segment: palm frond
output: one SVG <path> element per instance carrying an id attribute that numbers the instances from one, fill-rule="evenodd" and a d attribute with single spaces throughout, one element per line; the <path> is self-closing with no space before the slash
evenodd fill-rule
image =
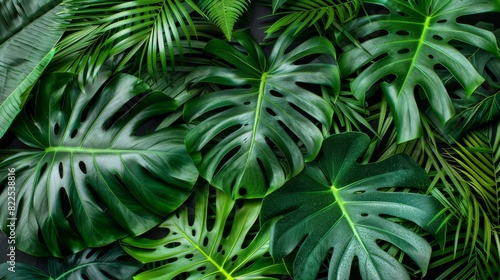
<path id="1" fill-rule="evenodd" d="M 219 27 L 229 41 L 231 40 L 233 28 L 238 19 L 248 8 L 249 0 L 200 0 L 198 5 L 204 13 L 205 12 L 209 19 Z"/>
<path id="2" fill-rule="evenodd" d="M 298 0 L 294 1 L 288 1 L 281 6 L 282 11 L 274 14 L 282 17 L 271 25 L 266 31 L 268 36 L 284 28 L 293 28 L 298 26 L 295 32 L 295 34 L 306 28 L 310 27 L 320 22 L 319 28 L 326 30 L 333 26 L 339 26 L 351 20 L 356 17 L 360 7 L 361 7 L 362 1 L 358 0 Z"/>
<path id="3" fill-rule="evenodd" d="M 67 8 L 68 18 L 71 22 L 68 27 L 69 34 L 58 44 L 61 51 L 55 58 L 55 67 L 80 73 L 85 81 L 94 77 L 108 58 L 119 55 L 124 55 L 115 71 L 122 67 L 134 57 L 139 57 L 139 65 L 145 64 L 150 75 L 160 71 L 166 72 L 175 68 L 176 60 L 182 61 L 184 53 L 188 50 L 191 44 L 191 37 L 197 35 L 195 24 L 192 17 L 194 11 L 201 12 L 191 0 L 184 1 L 176 0 L 142 0 L 132 1 L 66 0 L 65 4 Z"/>

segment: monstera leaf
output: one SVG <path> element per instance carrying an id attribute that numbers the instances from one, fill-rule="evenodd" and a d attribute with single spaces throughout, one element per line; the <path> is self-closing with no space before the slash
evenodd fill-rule
<path id="1" fill-rule="evenodd" d="M 209 186 L 204 186 L 201 190 L 195 189 L 194 202 L 194 211 L 187 206 L 181 209 L 162 223 L 159 228 L 166 230 L 166 235 L 154 240 L 143 237 L 129 237 L 123 240 L 123 246 L 126 252 L 137 259 L 145 263 L 158 262 L 164 262 L 164 264 L 151 270 L 142 273 L 134 278 L 138 280 L 167 279 L 187 279 L 192 280 L 205 279 L 281 279 L 281 275 L 287 272 L 282 263 L 274 263 L 271 257 L 267 255 L 269 244 L 269 227 L 258 230 L 259 226 L 257 221 L 261 207 L 261 201 L 247 200 L 240 206 L 220 190 L 216 190 L 216 194 L 210 195 Z M 277 274 L 277 278 L 271 276 Z"/>
<path id="2" fill-rule="evenodd" d="M 10 264 L 6 263 L 0 265 L 0 279 L 7 280 L 23 280 L 27 279 L 34 280 L 67 280 L 90 279 L 98 279 L 102 280 L 111 279 L 131 279 L 133 274 L 137 272 L 143 265 L 129 256 L 118 246 L 114 246 L 110 248 L 92 249 L 87 249 L 84 251 L 68 257 L 62 260 L 54 258 L 49 259 L 48 264 L 48 275 L 44 272 L 33 266 L 21 263 L 16 263 L 14 272 L 8 270 Z"/>
<path id="3" fill-rule="evenodd" d="M 345 52 L 339 61 L 342 73 L 346 77 L 362 68 L 364 69 L 351 83 L 353 94 L 361 99 L 369 88 L 384 78 L 389 79 L 381 84 L 382 89 L 390 104 L 398 132 L 398 142 L 404 142 L 422 136 L 418 106 L 415 97 L 419 87 L 423 89 L 432 109 L 442 124 L 449 120 L 455 113 L 453 105 L 445 87 L 435 70 L 443 67 L 449 71 L 463 87 L 467 95 L 471 95 L 485 79 L 477 72 L 464 55 L 450 44 L 451 41 L 459 41 L 488 51 L 499 57 L 496 41 L 493 33 L 477 27 L 456 22 L 459 17 L 486 12 L 500 11 L 500 2 L 487 0 L 466 0 L 462 1 L 448 0 L 371 0 L 365 2 L 385 6 L 390 13 L 366 17 L 352 23 L 347 29 L 356 39 L 368 39 L 360 45 L 364 48 L 353 48 Z M 383 34 L 370 39 L 375 32 Z"/>
<path id="4" fill-rule="evenodd" d="M 53 73 L 40 83 L 33 111 L 26 110 L 22 116 L 16 120 L 12 130 L 22 142 L 31 147 L 0 162 L 0 176 L 3 189 L 0 198 L 1 205 L 7 205 L 7 175 L 8 169 L 15 169 L 15 178 L 17 213 L 1 212 L 2 230 L 7 233 L 7 218 L 15 214 L 17 218 L 17 248 L 34 255 L 46 255 L 50 253 L 59 256 L 91 247 L 103 246 L 128 235 L 138 235 L 159 224 L 167 214 L 179 207 L 189 195 L 198 173 L 183 143 L 187 129 L 180 127 L 165 128 L 151 133 L 138 131 L 145 122 L 160 114 L 177 109 L 176 101 L 159 92 L 151 92 L 143 82 L 130 75 L 122 74 L 108 80 L 102 77 L 93 84 L 87 85 L 83 93 L 72 74 Z"/>
<path id="5" fill-rule="evenodd" d="M 57 5 L 62 1 L 52 0 L 31 1 L 27 0 L 0 0 L 1 13 L 0 20 L 0 133 L 1 138 L 24 105 L 27 95 L 31 87 L 41 75 L 45 68 L 52 59 L 55 53 L 53 48 L 65 30 L 58 19 L 58 15 L 63 9 L 62 5 Z"/>
<path id="6" fill-rule="evenodd" d="M 370 142 L 369 138 L 362 133 L 353 132 L 331 136 L 326 139 L 315 163 L 308 164 L 302 173 L 292 179 L 279 189 L 264 199 L 261 217 L 261 223 L 281 217 L 274 225 L 271 238 L 271 254 L 277 260 L 291 253 L 294 248 L 300 244 L 293 266 L 295 279 L 315 279 L 323 259 L 330 257 L 329 274 L 328 279 L 348 279 L 354 259 L 358 260 L 361 276 L 365 279 L 410 279 L 403 266 L 393 257 L 382 249 L 377 242 L 383 241 L 391 243 L 410 256 L 425 274 L 431 253 L 431 247 L 424 238 L 402 225 L 390 220 L 396 218 L 410 221 L 436 235 L 442 219 L 433 219 L 442 208 L 437 200 L 432 197 L 415 193 L 399 191 L 400 187 L 418 189 L 425 189 L 429 182 L 426 173 L 406 155 L 396 155 L 381 162 L 369 164 L 359 164 L 355 161 L 363 154 Z M 394 186 L 397 191 L 386 191 Z M 334 252 L 328 255 L 332 248 Z"/>
<path id="7" fill-rule="evenodd" d="M 208 82 L 218 84 L 224 89 L 201 96 L 185 104 L 184 113 L 188 123 L 197 124 L 186 137 L 186 147 L 194 157 L 203 156 L 197 165 L 200 172 L 210 183 L 236 198 L 240 197 L 251 198 L 261 197 L 280 186 L 288 179 L 301 171 L 305 161 L 313 160 L 319 150 L 323 137 L 330 127 L 333 111 L 327 100 L 309 90 L 311 86 L 333 87 L 338 93 L 339 85 L 339 78 L 336 65 L 333 60 L 334 48 L 326 38 L 314 37 L 293 48 L 294 37 L 290 33 L 286 33 L 277 40 L 270 55 L 267 59 L 259 45 L 247 33 L 235 33 L 234 38 L 238 41 L 239 47 L 217 39 L 208 43 L 205 50 L 231 65 L 227 67 L 212 66 L 200 68 L 191 73 L 189 79 L 195 83 Z M 321 56 L 307 63 L 311 56 Z"/>

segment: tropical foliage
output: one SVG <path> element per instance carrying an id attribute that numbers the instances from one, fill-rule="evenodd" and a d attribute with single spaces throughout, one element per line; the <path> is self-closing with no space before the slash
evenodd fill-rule
<path id="1" fill-rule="evenodd" d="M 8 261 L 0 265 L 2 279 L 359 279 L 500 279 L 500 57 L 495 18 L 500 12 L 500 2 L 487 0 L 260 0 L 139 0 L 131 1 L 64 0 L 58 1 L 0 0 L 0 206 L 0 230 L 9 236 L 13 217 L 16 222 L 15 243 L 9 243 L 9 250 L 21 250 L 33 256 L 50 256 L 48 267 L 40 269 L 17 261 L 14 274 Z"/>

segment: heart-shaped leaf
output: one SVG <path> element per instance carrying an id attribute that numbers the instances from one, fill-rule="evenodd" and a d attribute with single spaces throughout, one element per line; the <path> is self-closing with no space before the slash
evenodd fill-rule
<path id="1" fill-rule="evenodd" d="M 185 104 L 184 113 L 188 123 L 197 124 L 186 136 L 186 144 L 188 151 L 195 157 L 203 156 L 197 165 L 201 175 L 213 185 L 236 198 L 240 197 L 251 198 L 262 197 L 267 193 L 279 187 L 289 178 L 299 173 L 302 169 L 305 161 L 310 161 L 317 155 L 322 141 L 330 126 L 333 112 L 327 100 L 311 91 L 310 87 L 321 86 L 334 88 L 337 93 L 340 87 L 338 70 L 334 60 L 334 48 L 326 38 L 313 37 L 293 48 L 292 44 L 296 38 L 287 32 L 277 40 L 268 59 L 257 42 L 246 33 L 237 33 L 233 36 L 238 42 L 238 46 L 216 39 L 208 43 L 205 50 L 231 65 L 227 67 L 218 66 L 202 67 L 192 72 L 188 78 L 194 83 L 206 82 L 221 85 L 224 89 L 201 96 Z M 311 61 L 311 56 L 320 58 Z"/>
<path id="2" fill-rule="evenodd" d="M 359 164 L 355 161 L 362 155 L 371 141 L 365 134 L 354 132 L 330 136 L 324 142 L 316 163 L 307 164 L 304 171 L 264 199 L 261 217 L 262 223 L 282 216 L 274 225 L 271 238 L 271 253 L 276 260 L 291 253 L 300 244 L 293 266 L 295 279 L 314 279 L 319 270 L 322 260 L 328 257 L 330 262 L 328 279 L 349 279 L 354 257 L 358 260 L 361 276 L 365 279 L 409 279 L 407 272 L 397 260 L 380 248 L 377 242 L 382 241 L 392 243 L 413 259 L 425 274 L 431 254 L 431 247 L 425 239 L 401 224 L 391 221 L 394 217 L 410 221 L 436 235 L 442 219 L 433 217 L 443 208 L 439 202 L 431 196 L 401 191 L 387 191 L 387 188 L 399 187 L 419 189 L 424 189 L 430 183 L 426 173 L 406 155 L 396 155 L 381 162 L 369 164 Z"/>
<path id="3" fill-rule="evenodd" d="M 49 253 L 60 256 L 81 250 L 86 247 L 99 247 L 129 235 L 141 234 L 162 222 L 165 216 L 180 206 L 190 194 L 191 189 L 197 179 L 198 173 L 184 146 L 184 139 L 187 129 L 182 127 L 171 127 L 148 133 L 139 130 L 144 123 L 159 115 L 176 109 L 176 102 L 160 92 L 151 92 L 144 83 L 133 76 L 121 74 L 108 80 L 101 77 L 93 84 L 87 85 L 83 93 L 72 74 L 55 73 L 40 82 L 33 111 L 25 110 L 13 127 L 13 131 L 23 143 L 33 148 L 18 153 L 0 162 L 0 178 L 3 190 L 0 196 L 0 204 L 7 205 L 7 174 L 9 168 L 15 170 L 17 217 L 17 248 L 34 255 L 45 255 Z M 7 232 L 7 218 L 12 214 L 1 211 L 2 231 Z"/>
<path id="4" fill-rule="evenodd" d="M 281 279 L 281 275 L 287 272 L 282 262 L 274 263 L 271 257 L 267 255 L 269 246 L 269 226 L 259 230 L 258 219 L 261 207 L 261 201 L 253 200 L 247 200 L 240 206 L 228 196 L 218 189 L 215 194 L 209 192 L 209 188 L 206 184 L 201 190 L 194 189 L 194 211 L 189 206 L 185 206 L 158 227 L 165 230 L 167 234 L 156 240 L 143 237 L 129 237 L 123 240 L 124 250 L 137 259 L 145 263 L 159 262 L 163 261 L 164 265 L 147 271 L 136 276 L 136 280 L 169 279 L 180 279 L 179 275 L 185 275 L 189 280 L 208 279 L 242 279 Z M 276 274 L 278 278 L 271 276 Z"/>
<path id="5" fill-rule="evenodd" d="M 432 109 L 442 124 L 449 120 L 455 113 L 453 105 L 445 87 L 435 69 L 446 68 L 460 83 L 469 96 L 484 80 L 463 54 L 449 43 L 453 41 L 458 41 L 478 47 L 499 56 L 496 41 L 492 32 L 470 25 L 456 22 L 458 18 L 485 12 L 500 11 L 500 1 L 482 0 L 371 0 L 365 2 L 384 6 L 389 10 L 389 14 L 380 14 L 361 18 L 345 28 L 357 39 L 368 39 L 360 45 L 364 48 L 353 48 L 345 52 L 338 61 L 343 75 L 348 76 L 366 66 L 354 79 L 351 84 L 353 94 L 361 100 L 369 88 L 384 78 L 393 79 L 381 84 L 382 89 L 389 102 L 396 125 L 399 143 L 411 140 L 422 136 L 419 111 L 415 97 L 418 86 L 423 89 Z M 382 35 L 370 37 L 377 32 Z"/>

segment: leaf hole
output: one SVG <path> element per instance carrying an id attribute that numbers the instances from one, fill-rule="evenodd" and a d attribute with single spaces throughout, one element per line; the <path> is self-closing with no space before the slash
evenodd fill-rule
<path id="1" fill-rule="evenodd" d="M 410 52 L 411 50 L 408 48 L 403 48 L 405 49 L 398 50 L 397 53 L 400 54 L 405 54 Z"/>
<path id="2" fill-rule="evenodd" d="M 87 169 L 85 163 L 82 161 L 80 161 L 79 164 L 79 169 L 80 169 L 82 173 L 87 174 Z"/>
<path id="3" fill-rule="evenodd" d="M 360 191 L 356 191 L 352 193 L 356 195 L 365 193 L 367 191 L 362 190 L 358 190 Z"/>
<path id="4" fill-rule="evenodd" d="M 62 180 L 63 176 L 64 170 L 63 164 L 64 163 L 60 162 L 58 168 L 59 174 L 59 176 Z"/>
<path id="5" fill-rule="evenodd" d="M 438 41 L 442 41 L 444 38 L 439 35 L 433 35 L 432 38 Z"/>
<path id="6" fill-rule="evenodd" d="M 185 255 L 186 260 L 187 259 L 191 259 L 190 260 L 194 257 L 194 254 L 189 254 Z"/>
<path id="7" fill-rule="evenodd" d="M 270 94 L 275 97 L 280 98 L 284 97 L 284 95 L 275 90 L 270 90 Z"/>
<path id="8" fill-rule="evenodd" d="M 232 263 L 236 262 L 237 258 L 238 260 L 238 255 L 234 255 L 231 259 L 231 262 L 234 262 Z"/>
<path id="9" fill-rule="evenodd" d="M 221 252 L 223 248 L 222 244 L 220 244 L 217 249 L 217 253 L 220 253 Z"/>
<path id="10" fill-rule="evenodd" d="M 75 138 L 76 134 L 77 136 L 78 130 L 79 129 L 74 129 L 72 132 L 70 138 L 71 136 L 71 139 Z"/>
<path id="11" fill-rule="evenodd" d="M 207 267 L 203 266 L 200 267 L 196 270 L 200 272 L 202 271 L 205 271 Z"/>
<path id="12" fill-rule="evenodd" d="M 407 36 L 411 34 L 407 31 L 405 30 L 399 30 L 395 32 L 397 33 L 395 34 L 402 36 Z"/>
<path id="13" fill-rule="evenodd" d="M 446 19 L 441 19 L 436 22 L 438 23 L 445 23 L 449 21 Z"/>
<path id="14" fill-rule="evenodd" d="M 401 11 L 397 11 L 397 14 L 404 17 L 410 17 L 410 15 L 406 13 Z"/>
<path id="15" fill-rule="evenodd" d="M 250 105 L 252 103 L 249 101 L 247 101 L 242 104 L 246 105 Z"/>
<path id="16" fill-rule="evenodd" d="M 57 122 L 54 126 L 53 133 L 54 131 L 54 135 L 58 136 L 60 128 L 59 122 L 58 124 Z"/>
<path id="17" fill-rule="evenodd" d="M 392 84 L 397 78 L 398 77 L 394 74 L 389 74 L 391 75 L 387 75 L 385 79 L 387 83 L 388 83 Z"/>
<path id="18" fill-rule="evenodd" d="M 271 115 L 273 116 L 277 116 L 276 112 L 271 109 L 272 108 L 266 107 L 266 112 Z"/>
<path id="19" fill-rule="evenodd" d="M 243 269 L 246 269 L 253 265 L 255 262 L 256 261 L 250 261 L 246 263 L 243 267 Z"/>
<path id="20" fill-rule="evenodd" d="M 429 53 L 428 58 L 432 60 L 433 58 L 434 60 L 434 56 L 430 54 Z"/>
<path id="21" fill-rule="evenodd" d="M 368 215 L 368 213 L 361 213 L 362 218 L 363 217 L 367 217 Z"/>
<path id="22" fill-rule="evenodd" d="M 207 246 L 209 241 L 208 237 L 205 237 L 203 240 L 202 246 L 203 245 L 205 248 Z"/>
<path id="23" fill-rule="evenodd" d="M 64 214 L 64 216 L 66 216 L 70 213 L 71 207 L 69 200 L 69 198 L 65 189 L 66 188 L 60 188 L 59 191 L 59 200 L 61 205 L 62 211 Z"/>
<path id="24" fill-rule="evenodd" d="M 191 233 L 192 233 L 192 236 L 196 236 L 196 231 L 194 228 Z"/>
<path id="25" fill-rule="evenodd" d="M 182 243 L 178 242 L 170 242 L 172 243 L 168 243 L 164 245 L 165 248 L 169 248 L 169 249 L 178 247 L 182 245 Z"/>
<path id="26" fill-rule="evenodd" d="M 246 188 L 242 187 L 240 187 L 238 191 L 238 194 L 242 197 L 244 197 L 248 193 Z"/>
<path id="27" fill-rule="evenodd" d="M 230 150 L 224 156 L 220 161 L 217 166 L 215 170 L 215 174 L 216 174 L 222 170 L 225 164 L 240 151 L 241 147 L 242 146 L 238 146 L 234 147 Z"/>
<path id="28" fill-rule="evenodd" d="M 42 177 L 42 176 L 45 172 L 47 169 L 48 163 L 46 162 L 40 169 L 40 171 L 39 176 Z"/>

